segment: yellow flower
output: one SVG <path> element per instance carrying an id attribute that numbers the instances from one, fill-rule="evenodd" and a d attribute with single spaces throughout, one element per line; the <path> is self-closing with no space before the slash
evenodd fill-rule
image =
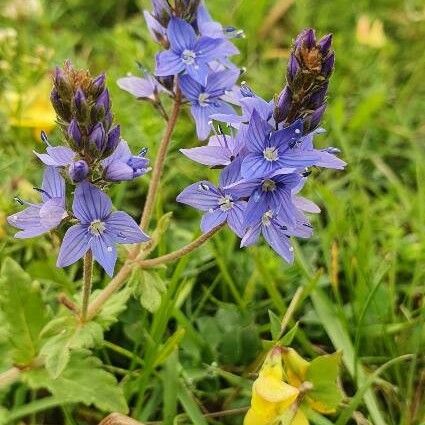
<path id="1" fill-rule="evenodd" d="M 269 353 L 259 373 L 259 375 L 253 385 L 252 392 L 251 406 L 244 420 L 244 425 L 275 425 L 281 416 L 294 402 L 297 398 L 299 393 L 298 389 L 288 384 L 283 381 L 282 350 L 280 347 L 275 347 Z M 304 425 L 301 421 L 298 425 Z"/>
<path id="2" fill-rule="evenodd" d="M 367 15 L 363 15 L 359 17 L 357 22 L 356 35 L 357 40 L 360 44 L 367 45 L 374 48 L 379 48 L 383 47 L 386 42 L 386 38 L 384 30 L 382 21 L 378 19 L 372 21 Z"/>
<path id="3" fill-rule="evenodd" d="M 56 114 L 50 103 L 50 79 L 46 79 L 36 84 L 34 88 L 28 90 L 21 96 L 13 92 L 5 93 L 10 106 L 9 119 L 11 126 L 30 128 L 34 129 L 34 135 L 38 138 L 41 130 L 48 132 L 55 127 Z"/>

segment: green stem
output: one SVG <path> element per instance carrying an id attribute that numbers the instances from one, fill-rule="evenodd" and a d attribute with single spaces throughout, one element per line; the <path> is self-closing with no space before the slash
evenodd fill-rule
<path id="1" fill-rule="evenodd" d="M 87 314 L 92 286 L 93 262 L 93 256 L 91 250 L 88 250 L 84 257 L 83 278 L 82 308 L 81 311 L 81 321 L 84 322 L 87 320 Z"/>

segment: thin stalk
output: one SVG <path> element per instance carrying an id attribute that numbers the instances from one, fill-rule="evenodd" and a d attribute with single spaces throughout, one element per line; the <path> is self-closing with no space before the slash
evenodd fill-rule
<path id="1" fill-rule="evenodd" d="M 15 367 L 13 367 L 8 370 L 0 374 L 0 388 L 3 388 L 10 385 L 15 382 L 19 379 L 21 372 L 20 368 Z"/>
<path id="2" fill-rule="evenodd" d="M 83 287 L 82 300 L 81 317 L 81 321 L 84 322 L 89 318 L 87 317 L 89 302 L 92 286 L 93 262 L 93 256 L 91 250 L 88 250 L 84 257 L 83 278 Z"/>
<path id="3" fill-rule="evenodd" d="M 136 261 L 135 262 L 139 267 L 144 268 L 150 268 L 167 263 L 173 261 L 177 260 L 186 255 L 197 249 L 207 241 L 225 225 L 223 223 L 208 232 L 203 234 L 193 241 L 192 242 L 177 250 L 162 256 L 156 258 Z"/>
<path id="4" fill-rule="evenodd" d="M 281 322 L 280 334 L 278 340 L 282 337 L 285 331 L 287 326 L 292 318 L 295 311 L 302 296 L 303 296 L 304 288 L 302 287 L 298 287 L 289 305 Z"/>
<path id="5" fill-rule="evenodd" d="M 148 192 L 141 219 L 140 226 L 143 230 L 147 230 L 150 222 L 160 182 L 168 149 L 175 126 L 180 112 L 181 102 L 181 92 L 178 86 L 178 82 L 176 82 L 175 95 L 173 109 L 167 124 L 166 130 L 158 150 L 153 168 L 151 180 L 149 185 Z"/>

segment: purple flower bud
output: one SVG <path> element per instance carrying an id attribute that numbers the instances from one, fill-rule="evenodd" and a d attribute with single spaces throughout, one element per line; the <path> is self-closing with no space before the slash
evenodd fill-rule
<path id="1" fill-rule="evenodd" d="M 274 117 L 277 123 L 279 123 L 285 120 L 289 112 L 291 105 L 292 99 L 292 95 L 290 90 L 288 86 L 286 86 L 279 95 L 276 107 L 274 111 Z"/>
<path id="2" fill-rule="evenodd" d="M 79 160 L 79 161 L 74 162 L 70 165 L 68 170 L 70 178 L 71 178 L 74 183 L 78 183 L 84 180 L 87 176 L 89 172 L 89 168 L 87 163 L 83 160 Z"/>
<path id="3" fill-rule="evenodd" d="M 64 72 L 63 71 L 60 67 L 56 66 L 55 68 L 54 77 L 54 83 L 56 86 L 60 86 L 65 80 Z"/>
<path id="4" fill-rule="evenodd" d="M 106 75 L 103 73 L 93 79 L 92 83 L 92 87 L 93 87 L 95 93 L 93 94 L 97 95 L 103 92 L 105 88 Z"/>
<path id="5" fill-rule="evenodd" d="M 300 68 L 298 61 L 295 55 L 293 54 L 291 54 L 289 59 L 288 66 L 288 79 L 293 80 L 294 80 L 295 77 Z"/>
<path id="6" fill-rule="evenodd" d="M 322 55 L 326 56 L 330 49 L 331 48 L 333 35 L 331 34 L 327 34 L 319 40 L 318 45 Z"/>
<path id="7" fill-rule="evenodd" d="M 311 116 L 306 119 L 306 123 L 308 124 L 305 129 L 306 132 L 309 132 L 315 129 L 319 124 L 323 116 L 326 109 L 327 104 L 324 104 L 315 110 Z"/>
<path id="8" fill-rule="evenodd" d="M 72 90 L 68 80 L 67 80 L 64 72 L 61 68 L 57 67 L 55 68 L 54 77 L 54 85 L 60 96 L 62 100 L 66 99 L 70 99 L 72 95 Z"/>
<path id="9" fill-rule="evenodd" d="M 86 98 L 83 91 L 79 88 L 78 88 L 75 94 L 74 99 L 75 105 L 78 110 L 80 110 L 86 106 Z"/>
<path id="10" fill-rule="evenodd" d="M 321 75 L 325 77 L 325 78 L 329 77 L 333 70 L 335 61 L 335 57 L 334 53 L 332 53 L 323 61 L 321 71 Z"/>
<path id="11" fill-rule="evenodd" d="M 96 102 L 96 106 L 100 108 L 102 106 L 105 111 L 106 114 L 109 111 L 110 107 L 110 100 L 109 93 L 108 89 L 105 89 L 98 98 Z"/>
<path id="12" fill-rule="evenodd" d="M 105 140 L 106 136 L 104 128 L 102 124 L 103 123 L 97 123 L 94 127 L 90 134 L 89 138 L 90 144 L 91 146 L 96 147 L 99 152 L 103 152 L 105 145 Z"/>
<path id="13" fill-rule="evenodd" d="M 109 131 L 107 140 L 106 149 L 109 153 L 110 153 L 114 152 L 120 141 L 120 126 L 116 125 Z"/>
<path id="14" fill-rule="evenodd" d="M 306 48 L 310 49 L 314 47 L 315 47 L 316 43 L 315 31 L 312 29 L 307 29 L 304 34 L 303 39 L 303 44 L 304 44 Z"/>
<path id="15" fill-rule="evenodd" d="M 111 127 L 113 119 L 112 115 L 113 114 L 109 111 L 103 119 L 103 124 L 105 129 L 109 129 Z"/>
<path id="16" fill-rule="evenodd" d="M 69 125 L 68 130 L 68 134 L 71 139 L 79 146 L 81 145 L 82 138 L 82 134 L 78 124 L 76 120 L 74 118 Z"/>
<path id="17" fill-rule="evenodd" d="M 327 93 L 328 87 L 328 82 L 324 83 L 319 89 L 312 93 L 309 99 L 309 105 L 311 109 L 316 109 L 320 107 L 323 103 L 325 99 Z"/>
<path id="18" fill-rule="evenodd" d="M 55 111 L 58 116 L 62 118 L 66 121 L 69 121 L 71 114 L 69 108 L 62 102 L 57 89 L 54 87 L 51 92 L 50 96 L 50 100 Z"/>

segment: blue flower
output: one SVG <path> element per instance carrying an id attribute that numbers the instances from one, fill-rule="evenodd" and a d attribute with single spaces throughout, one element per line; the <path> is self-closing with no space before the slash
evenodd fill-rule
<path id="1" fill-rule="evenodd" d="M 170 49 L 159 53 L 156 57 L 156 76 L 164 76 L 177 75 L 185 71 L 195 80 L 205 85 L 208 74 L 208 63 L 214 60 L 225 58 L 228 54 L 222 39 L 215 39 L 208 37 L 197 37 L 195 32 L 191 25 L 179 18 L 171 18 L 167 28 L 167 34 L 170 45 Z"/>
<path id="2" fill-rule="evenodd" d="M 282 221 L 276 211 L 268 210 L 261 217 L 257 222 L 247 230 L 241 242 L 241 247 L 249 246 L 256 243 L 261 235 L 262 235 L 271 248 L 288 263 L 293 263 L 294 255 L 290 237 L 293 236 L 304 238 L 308 238 L 312 235 L 312 230 L 308 222 L 299 222 L 294 226 L 290 226 Z"/>
<path id="3" fill-rule="evenodd" d="M 184 189 L 177 197 L 177 201 L 191 206 L 205 212 L 201 221 L 201 230 L 206 233 L 221 224 L 226 222 L 233 231 L 240 237 L 242 237 L 245 229 L 244 218 L 244 213 L 246 206 L 246 201 L 242 200 L 230 189 L 224 188 L 239 178 L 238 168 L 233 163 L 224 169 L 220 177 L 219 185 L 217 188 L 211 183 L 207 181 L 201 181 L 193 184 Z"/>
<path id="4" fill-rule="evenodd" d="M 89 182 L 83 182 L 77 186 L 74 196 L 73 207 L 73 212 L 79 223 L 69 228 L 64 237 L 60 250 L 57 262 L 57 267 L 65 267 L 81 259 L 90 248 L 95 259 L 104 269 L 112 277 L 117 258 L 116 243 L 127 244 L 145 242 L 150 238 L 143 233 L 135 221 L 126 213 L 121 211 L 111 212 L 112 204 L 110 199 L 106 194 Z"/>
<path id="5" fill-rule="evenodd" d="M 239 76 L 239 70 L 223 70 L 225 71 L 213 72 L 210 71 L 205 84 L 200 84 L 188 75 L 183 75 L 180 80 L 180 84 L 182 91 L 185 96 L 191 103 L 191 113 L 195 120 L 198 138 L 203 141 L 209 134 L 211 130 L 210 120 L 212 115 L 221 113 L 224 114 L 230 114 L 234 113 L 234 109 L 222 99 L 228 89 L 230 91 L 235 84 Z"/>
<path id="6" fill-rule="evenodd" d="M 143 78 L 132 76 L 124 77 L 117 80 L 117 83 L 120 88 L 128 92 L 134 96 L 139 99 L 147 99 L 155 101 L 159 92 L 168 91 L 150 74 L 146 72 L 145 78 Z"/>
<path id="7" fill-rule="evenodd" d="M 126 141 L 125 140 L 121 140 L 118 146 L 112 155 L 101 162 L 104 169 L 103 176 L 106 180 L 115 182 L 132 180 L 148 172 L 149 170 L 149 160 L 144 157 L 145 151 L 138 155 L 133 155 L 130 150 Z"/>
<path id="8" fill-rule="evenodd" d="M 45 168 L 42 184 L 42 188 L 38 189 L 41 194 L 42 200 L 42 204 L 34 204 L 23 201 L 21 203 L 28 206 L 25 210 L 14 214 L 8 217 L 9 224 L 21 230 L 15 234 L 15 238 L 29 238 L 41 235 L 57 227 L 67 215 L 65 207 L 65 182 L 63 178 L 55 167 L 50 166 Z"/>
<path id="9" fill-rule="evenodd" d="M 274 131 L 273 128 L 266 120 L 262 119 L 258 112 L 254 109 L 246 134 L 247 138 L 246 145 L 248 152 L 242 163 L 242 176 L 245 178 L 252 178 L 263 177 L 282 169 L 290 170 L 301 169 L 315 164 L 319 159 L 319 153 L 314 149 L 303 149 L 302 144 L 302 120 L 299 120 L 287 127 L 280 130 Z"/>

